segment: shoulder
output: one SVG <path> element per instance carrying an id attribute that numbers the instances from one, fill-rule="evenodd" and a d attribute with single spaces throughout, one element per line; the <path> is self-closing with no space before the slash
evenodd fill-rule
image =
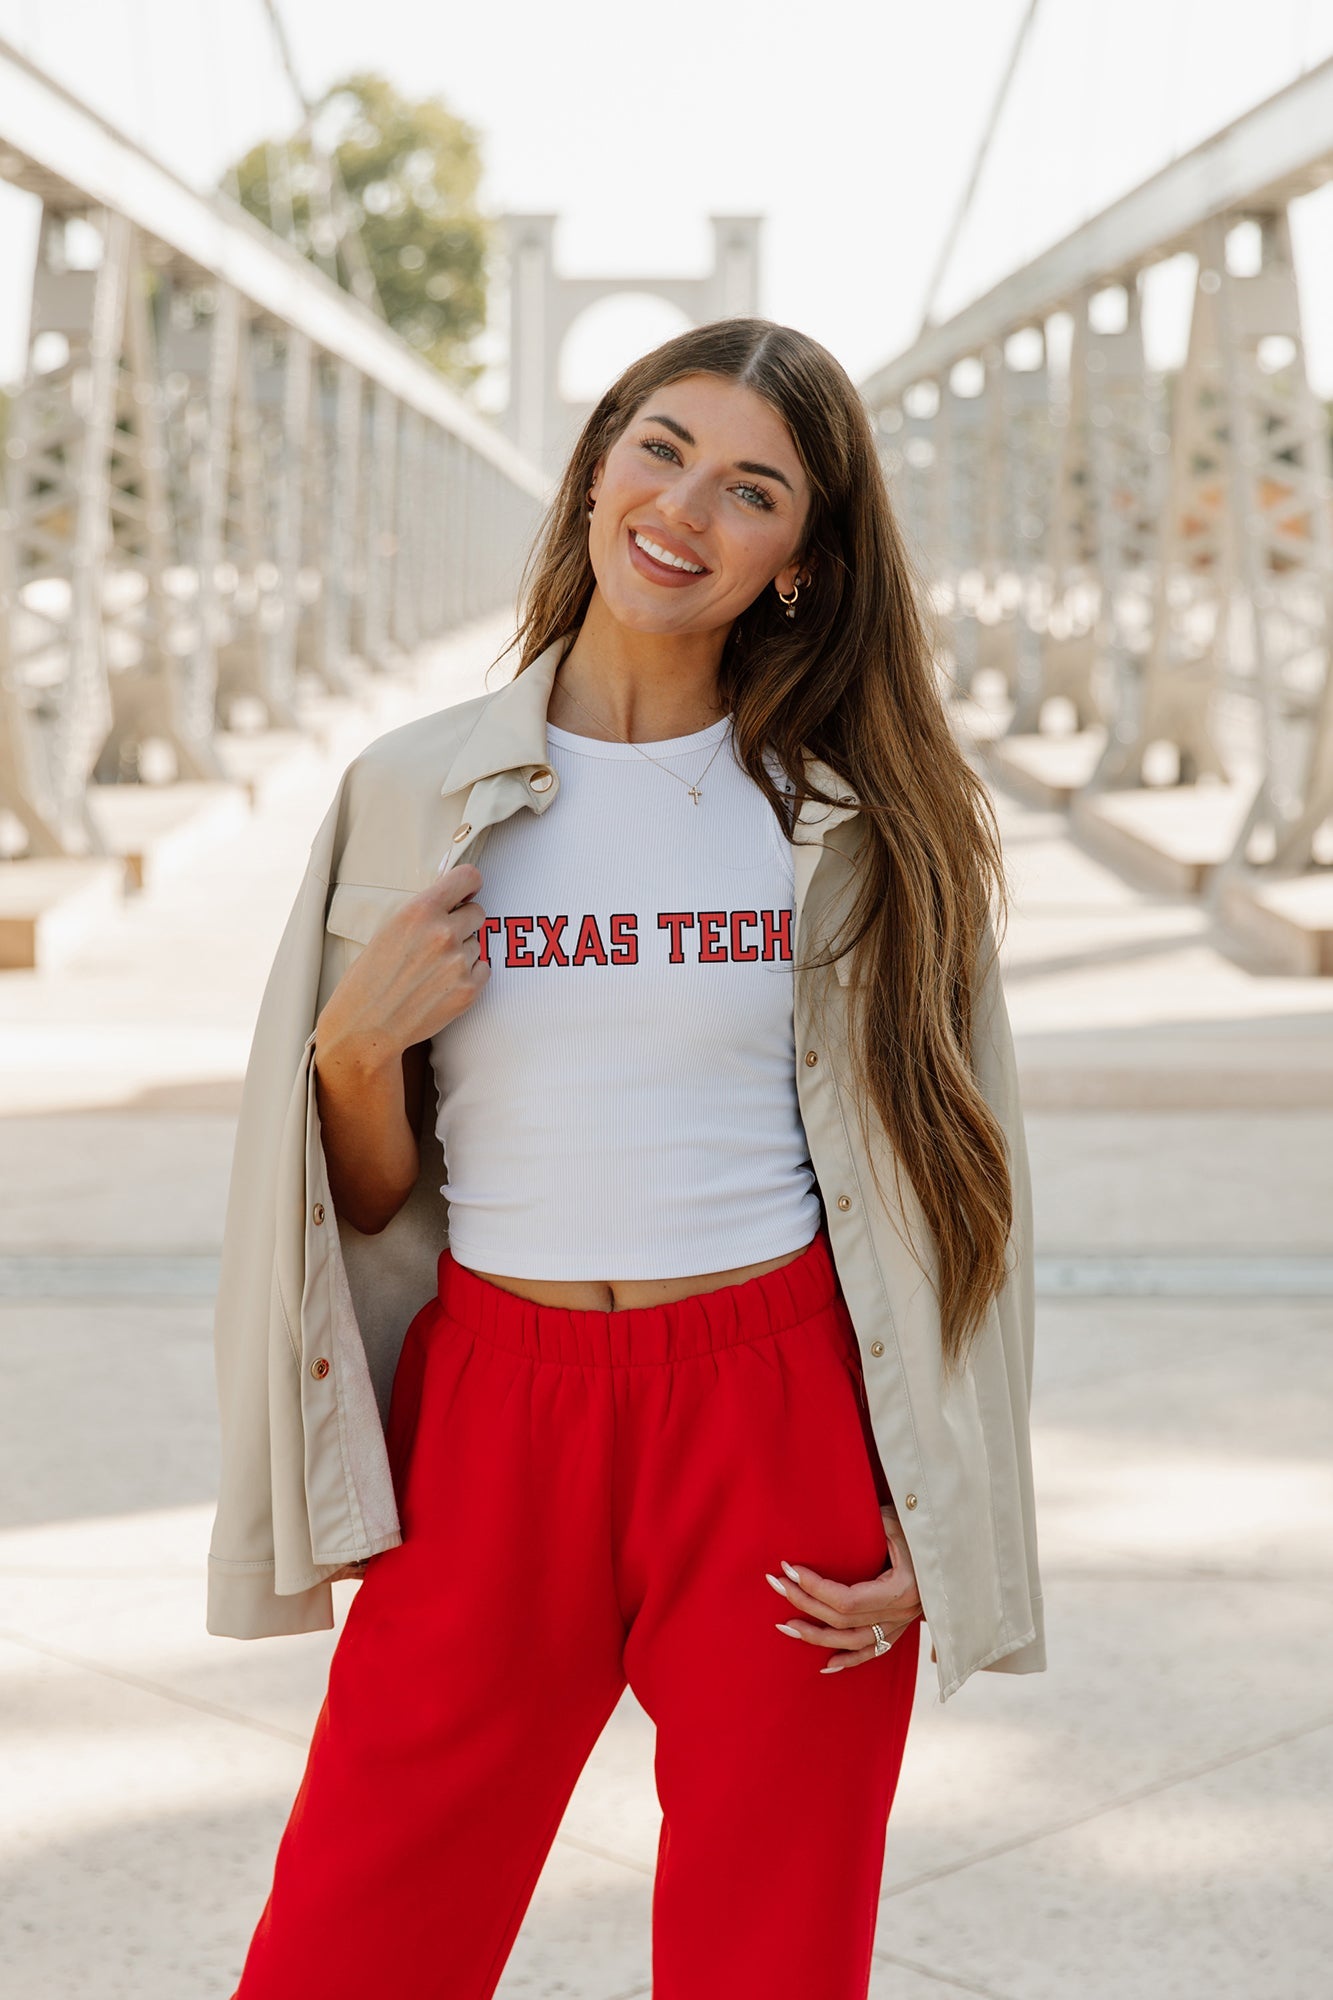
<path id="1" fill-rule="evenodd" d="M 346 779 L 358 793 L 432 780 L 436 793 L 452 761 L 499 690 L 495 688 L 414 719 L 372 739 L 347 766 Z"/>
<path id="2" fill-rule="evenodd" d="M 351 875 L 368 882 L 395 883 L 421 865 L 421 858 L 438 840 L 443 787 L 458 754 L 498 690 L 490 690 L 411 720 L 372 739 L 344 768 L 326 815 L 311 844 L 311 868 L 327 883 Z"/>

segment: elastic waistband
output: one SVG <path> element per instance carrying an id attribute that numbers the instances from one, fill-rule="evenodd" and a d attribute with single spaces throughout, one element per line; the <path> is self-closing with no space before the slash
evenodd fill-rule
<path id="1" fill-rule="evenodd" d="M 584 1365 L 617 1365 L 667 1362 L 759 1339 L 799 1324 L 826 1308 L 837 1295 L 838 1280 L 826 1232 L 822 1227 L 802 1253 L 786 1265 L 745 1280 L 665 1304 L 614 1309 L 578 1309 L 537 1304 L 521 1298 L 457 1263 L 447 1248 L 438 1259 L 438 1297 L 451 1320 L 496 1346 L 536 1359 Z"/>

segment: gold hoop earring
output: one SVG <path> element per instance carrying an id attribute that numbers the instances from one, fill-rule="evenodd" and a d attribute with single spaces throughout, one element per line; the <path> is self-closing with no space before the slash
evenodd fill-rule
<path id="1" fill-rule="evenodd" d="M 596 502 L 590 488 L 586 496 L 588 503 L 586 517 L 590 522 L 593 517 L 595 503 Z"/>
<path id="2" fill-rule="evenodd" d="M 799 581 L 794 580 L 792 594 L 788 599 L 781 591 L 777 590 L 778 599 L 784 605 L 787 618 L 794 618 L 796 601 L 799 594 Z"/>

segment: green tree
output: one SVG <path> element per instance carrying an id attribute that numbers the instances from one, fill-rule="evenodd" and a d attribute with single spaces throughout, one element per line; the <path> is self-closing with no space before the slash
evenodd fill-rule
<path id="1" fill-rule="evenodd" d="M 486 320 L 486 266 L 491 229 L 476 200 L 481 168 L 478 133 L 436 98 L 409 101 L 382 76 L 359 72 L 331 86 L 312 109 L 310 127 L 336 162 L 388 323 L 457 388 L 469 389 L 483 370 L 469 351 Z M 224 184 L 250 212 L 307 256 L 333 269 L 333 248 L 325 230 L 324 169 L 300 130 L 285 139 L 256 145 L 224 177 Z M 352 290 L 346 253 L 337 251 L 337 281 Z"/>

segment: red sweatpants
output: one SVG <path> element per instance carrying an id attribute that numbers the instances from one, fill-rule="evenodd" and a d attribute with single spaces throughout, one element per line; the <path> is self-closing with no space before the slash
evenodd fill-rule
<path id="1" fill-rule="evenodd" d="M 777 1270 L 673 1304 L 611 1311 L 536 1307 L 441 1255 L 438 1294 L 412 1320 L 395 1377 L 388 1437 L 405 1541 L 370 1561 L 333 1654 L 326 1697 L 235 2000 L 486 2000 L 496 1987 L 576 1780 L 627 1681 L 656 1726 L 655 1778 L 662 1813 L 652 1910 L 653 2000 L 865 2000 L 887 1829 L 915 1688 L 920 1621 L 878 1659 L 822 1676 L 832 1652 L 774 1630 L 791 1612 L 764 1578 L 788 1559 L 849 1583 L 874 1577 L 886 1562 L 879 1463 L 864 1408 L 856 1340 L 823 1231 L 796 1260 Z"/>

